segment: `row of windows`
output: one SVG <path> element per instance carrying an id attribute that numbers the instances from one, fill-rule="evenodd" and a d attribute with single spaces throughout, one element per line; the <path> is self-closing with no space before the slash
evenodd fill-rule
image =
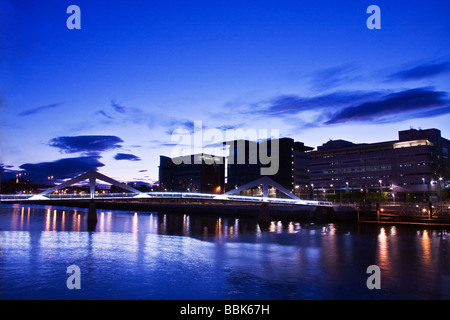
<path id="1" fill-rule="evenodd" d="M 377 148 L 375 149 L 366 150 L 358 151 L 346 151 L 330 153 L 326 153 L 321 156 L 324 158 L 330 158 L 344 156 L 355 155 L 362 154 L 373 153 L 377 152 L 377 153 L 381 152 L 392 151 L 392 148 L 380 148 L 382 149 Z"/>
<path id="2" fill-rule="evenodd" d="M 433 152 L 425 152 L 420 153 L 413 153 L 395 154 L 395 156 L 399 158 L 403 158 L 408 157 L 408 158 L 412 157 L 427 156 L 433 156 Z M 352 154 L 348 154 L 342 153 L 340 154 L 332 154 L 316 155 L 312 155 L 313 160 L 314 159 L 328 159 L 332 158 L 345 156 L 346 157 Z M 370 157 L 372 158 L 359 158 L 357 161 L 365 162 L 370 161 L 380 161 L 388 159 L 386 157 L 380 158 L 381 157 L 375 158 Z"/>
<path id="3" fill-rule="evenodd" d="M 398 164 L 398 167 L 403 168 L 409 167 L 424 166 L 430 166 L 431 164 L 432 163 L 421 162 L 419 163 L 406 163 Z"/>
<path id="4" fill-rule="evenodd" d="M 426 152 L 428 153 L 423 153 L 409 154 L 411 153 L 399 154 L 398 153 L 397 158 L 407 158 L 423 156 L 427 156 L 431 157 L 433 156 L 433 152 Z"/>
<path id="5" fill-rule="evenodd" d="M 417 176 L 421 177 L 426 176 L 432 174 L 432 172 L 415 172 L 411 173 L 408 173 L 400 174 L 401 177 L 406 176 Z"/>
<path id="6" fill-rule="evenodd" d="M 367 149 L 357 150 L 345 151 L 335 152 L 332 154 L 327 154 L 327 155 L 332 157 L 333 156 L 350 155 L 355 154 L 363 154 L 379 152 L 388 151 L 390 151 L 394 148 L 390 147 L 380 147 L 382 148 L 377 148 Z"/>
<path id="7" fill-rule="evenodd" d="M 372 180 L 372 184 L 374 179 L 375 181 L 381 180 L 383 181 L 387 179 L 390 179 L 392 177 L 389 175 L 380 175 L 378 176 L 368 176 L 350 177 L 346 177 L 331 179 L 326 177 L 320 178 L 320 177 L 312 179 L 315 182 L 322 182 L 320 181 L 327 182 L 331 182 L 337 185 L 345 185 L 348 181 L 350 185 L 353 181 L 357 181 Z"/>
<path id="8" fill-rule="evenodd" d="M 386 162 L 389 160 L 385 157 L 381 157 L 379 158 L 357 159 L 339 161 L 314 163 L 315 162 L 311 163 L 311 166 L 332 166 L 353 164 L 360 163 L 368 163 L 373 162 L 377 163 L 382 162 Z"/>
<path id="9" fill-rule="evenodd" d="M 313 171 L 310 173 L 315 174 L 337 174 L 348 173 L 361 172 L 365 172 L 382 171 L 391 170 L 391 166 L 389 165 L 381 165 L 379 166 L 369 166 L 359 167 L 345 168 L 333 169 L 327 170 L 327 169 L 319 171 Z"/>

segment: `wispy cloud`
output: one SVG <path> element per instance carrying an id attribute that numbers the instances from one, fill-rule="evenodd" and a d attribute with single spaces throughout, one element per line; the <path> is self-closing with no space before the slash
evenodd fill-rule
<path id="1" fill-rule="evenodd" d="M 100 115 L 109 120 L 113 120 L 113 117 L 105 112 L 106 111 L 100 110 L 96 111 L 96 114 L 99 115 Z"/>
<path id="2" fill-rule="evenodd" d="M 33 115 L 41 112 L 45 110 L 56 108 L 62 105 L 62 103 L 56 103 L 48 105 L 47 105 L 34 108 L 24 111 L 18 114 L 18 116 L 22 116 L 21 117 Z"/>
<path id="3" fill-rule="evenodd" d="M 355 73 L 359 68 L 353 65 L 346 64 L 341 66 L 334 67 L 321 70 L 313 74 L 311 82 L 312 89 L 316 91 L 322 91 L 330 89 L 335 89 L 341 85 L 347 85 L 351 82 L 356 80 L 361 77 Z"/>
<path id="4" fill-rule="evenodd" d="M 114 99 L 112 102 L 111 100 L 111 105 L 114 109 L 116 112 L 121 113 L 125 113 L 129 108 L 118 104 Z"/>
<path id="5" fill-rule="evenodd" d="M 169 135 L 171 135 L 175 130 L 180 129 L 186 130 L 191 133 L 195 132 L 194 131 L 194 121 L 183 119 L 167 118 L 162 123 L 162 125 L 166 128 L 165 132 Z"/>
<path id="6" fill-rule="evenodd" d="M 95 116 L 99 116 L 101 121 L 106 124 L 121 125 L 127 124 L 136 125 L 141 125 L 151 129 L 155 129 L 159 126 L 163 127 L 163 131 L 168 134 L 172 134 L 175 129 L 180 128 L 186 129 L 193 132 L 193 121 L 183 118 L 178 118 L 170 116 L 162 112 L 147 111 L 145 109 L 133 106 L 128 106 L 113 100 L 110 103 L 110 107 L 103 110 L 98 110 L 95 112 Z"/>
<path id="7" fill-rule="evenodd" d="M 154 128 L 158 123 L 158 114 L 154 112 L 149 112 L 137 107 L 124 105 L 125 104 L 120 104 L 115 100 L 110 101 L 110 106 L 96 111 L 95 114 L 101 122 L 105 124 L 120 125 L 128 124 L 137 125 L 143 125 L 150 128 Z"/>
<path id="8" fill-rule="evenodd" d="M 407 69 L 392 73 L 388 76 L 388 80 L 397 81 L 420 80 L 437 76 L 446 73 L 450 73 L 450 64 L 449 60 L 444 62 L 430 62 L 421 64 Z"/>
<path id="9" fill-rule="evenodd" d="M 322 111 L 326 109 L 336 110 L 352 103 L 366 101 L 380 96 L 384 93 L 377 91 L 339 91 L 333 93 L 308 97 L 296 95 L 283 95 L 275 97 L 266 101 L 258 102 L 252 105 L 257 107 L 257 113 L 270 115 L 271 116 L 288 117 L 306 111 Z"/>

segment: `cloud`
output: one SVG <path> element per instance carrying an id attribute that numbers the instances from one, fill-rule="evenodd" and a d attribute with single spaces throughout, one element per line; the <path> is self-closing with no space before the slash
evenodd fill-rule
<path id="1" fill-rule="evenodd" d="M 423 118 L 432 117 L 449 113 L 450 103 L 447 92 L 436 90 L 432 87 L 422 87 L 394 92 L 390 91 L 362 91 L 358 90 L 352 91 L 339 91 L 327 94 L 312 96 L 308 97 L 294 94 L 277 96 L 270 99 L 248 104 L 246 113 L 269 119 L 278 118 L 297 127 L 308 128 L 340 123 L 357 122 L 390 123 L 415 118 Z"/>
<path id="2" fill-rule="evenodd" d="M 232 130 L 236 130 L 244 127 L 246 125 L 243 123 L 239 123 L 235 124 L 225 124 L 217 127 L 218 130 L 223 131 Z"/>
<path id="3" fill-rule="evenodd" d="M 97 115 L 104 124 L 121 125 L 127 124 L 138 125 L 144 125 L 150 128 L 154 128 L 159 122 L 159 120 L 165 115 L 152 112 L 147 112 L 140 108 L 120 104 L 113 99 L 110 103 L 110 107 L 108 107 L 103 110 L 98 110 L 94 113 L 96 117 Z"/>
<path id="4" fill-rule="evenodd" d="M 113 120 L 113 117 L 108 114 L 104 111 L 102 110 L 98 110 L 97 112 L 96 110 L 96 114 L 100 115 L 110 120 Z"/>
<path id="5" fill-rule="evenodd" d="M 340 108 L 356 102 L 366 101 L 376 97 L 382 96 L 382 93 L 377 91 L 372 92 L 360 91 L 340 91 L 329 94 L 309 97 L 304 97 L 297 95 L 280 95 L 269 100 L 256 103 L 251 106 L 256 109 L 258 114 L 266 114 L 272 116 L 277 116 L 290 117 L 294 114 L 297 114 L 304 111 L 315 111 L 319 110 Z"/>
<path id="6" fill-rule="evenodd" d="M 166 128 L 165 133 L 166 131 L 166 134 L 172 135 L 175 130 L 180 129 L 186 130 L 192 133 L 194 132 L 194 128 L 195 126 L 194 121 L 184 119 L 180 119 L 170 118 L 171 119 L 166 119 L 163 124 Z"/>
<path id="7" fill-rule="evenodd" d="M 313 90 L 321 90 L 321 91 L 336 87 L 343 84 L 347 84 L 352 81 L 354 81 L 360 77 L 353 74 L 358 68 L 352 65 L 343 65 L 337 67 L 329 68 L 316 72 L 313 76 L 311 82 Z"/>
<path id="8" fill-rule="evenodd" d="M 32 183 L 44 183 L 48 182 L 48 177 L 53 176 L 53 180 L 59 180 L 73 178 L 81 174 L 91 170 L 96 170 L 105 165 L 99 161 L 100 156 L 84 156 L 86 157 L 69 158 L 57 160 L 52 162 L 30 163 L 24 164 L 19 167 L 27 172 L 27 176 Z"/>
<path id="9" fill-rule="evenodd" d="M 447 62 L 439 62 L 425 63 L 408 69 L 393 73 L 388 76 L 388 80 L 392 80 L 394 81 L 398 80 L 402 81 L 411 80 L 420 80 L 428 78 L 433 77 L 446 73 L 450 73 L 450 62 L 446 61 Z"/>
<path id="10" fill-rule="evenodd" d="M 83 136 L 61 137 L 54 138 L 50 140 L 49 145 L 53 147 L 59 148 L 62 152 L 67 153 L 75 153 L 79 152 L 84 153 L 94 153 L 119 148 L 122 146 L 118 144 L 123 142 L 123 140 L 116 136 L 110 136 L 94 135 L 92 136 Z"/>
<path id="11" fill-rule="evenodd" d="M 40 112 L 48 109 L 52 109 L 60 106 L 63 103 L 54 103 L 56 104 L 52 104 L 38 107 L 24 111 L 18 114 L 20 117 L 28 116 L 39 113 Z"/>
<path id="12" fill-rule="evenodd" d="M 114 99 L 112 102 L 111 100 L 111 105 L 116 112 L 121 113 L 122 113 L 122 114 L 126 112 L 129 108 L 118 104 Z"/>
<path id="13" fill-rule="evenodd" d="M 94 115 L 105 125 L 111 125 L 113 126 L 118 125 L 122 126 L 126 125 L 139 126 L 144 126 L 150 129 L 160 131 L 170 135 L 177 129 L 185 129 L 192 133 L 194 129 L 194 121 L 187 118 L 180 118 L 168 115 L 167 113 L 150 111 L 150 112 L 138 107 L 124 105 L 123 103 L 119 103 L 115 100 L 111 100 L 109 107 L 95 111 Z"/>
<path id="14" fill-rule="evenodd" d="M 115 161 L 116 160 L 121 160 L 136 161 L 140 161 L 142 160 L 138 157 L 132 154 L 120 153 L 119 153 L 114 156 Z"/>
<path id="15" fill-rule="evenodd" d="M 334 114 L 325 124 L 333 124 L 354 121 L 392 122 L 415 117 L 432 116 L 440 114 L 448 113 L 448 108 L 446 108 L 450 101 L 447 97 L 447 92 L 435 91 L 429 88 L 416 88 L 386 95 L 379 99 L 344 108 Z"/>

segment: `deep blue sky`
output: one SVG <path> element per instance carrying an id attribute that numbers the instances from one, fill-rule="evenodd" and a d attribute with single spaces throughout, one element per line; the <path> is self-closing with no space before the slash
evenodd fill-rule
<path id="1" fill-rule="evenodd" d="M 169 155 L 173 149 L 170 133 L 177 128 L 192 130 L 193 121 L 202 121 L 205 128 L 279 129 L 281 134 L 315 147 L 331 139 L 344 139 L 356 142 L 371 142 L 397 139 L 397 131 L 415 127 L 441 129 L 443 136 L 449 138 L 450 91 L 450 4 L 446 1 L 215 1 L 105 1 L 57 0 L 16 1 L 0 0 L 0 163 L 9 170 L 26 170 L 37 179 L 52 175 L 62 179 L 87 169 L 95 169 L 120 180 L 157 180 L 159 155 Z M 73 3 L 81 8 L 81 30 L 68 30 L 66 8 Z M 373 3 L 381 8 L 381 30 L 368 30 L 366 8 Z"/>

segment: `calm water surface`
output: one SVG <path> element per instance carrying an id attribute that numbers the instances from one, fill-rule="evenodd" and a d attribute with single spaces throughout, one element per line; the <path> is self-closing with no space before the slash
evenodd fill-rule
<path id="1" fill-rule="evenodd" d="M 7 299 L 419 299 L 450 299 L 450 247 L 448 230 L 407 227 L 358 226 L 351 224 L 326 224 L 290 221 L 274 221 L 266 226 L 260 226 L 252 218 L 211 217 L 139 212 L 112 211 L 97 209 L 98 223 L 93 227 L 87 225 L 87 209 L 22 205 L 2 205 L 0 209 L 0 299 Z M 366 272 L 369 265 L 378 265 L 381 269 L 381 290 L 369 290 L 365 284 L 369 276 Z M 67 266 L 78 265 L 81 271 L 81 290 L 67 290 Z"/>

